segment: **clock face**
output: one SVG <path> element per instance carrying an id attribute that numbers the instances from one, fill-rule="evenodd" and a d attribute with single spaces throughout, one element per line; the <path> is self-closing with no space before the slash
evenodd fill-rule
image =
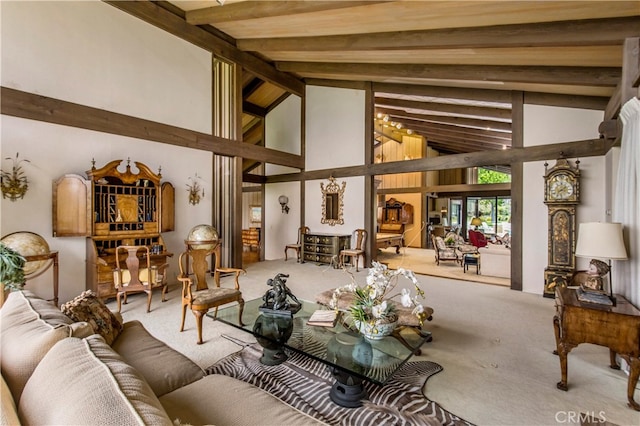
<path id="1" fill-rule="evenodd" d="M 549 198 L 552 200 L 566 200 L 571 198 L 574 194 L 574 189 L 573 180 L 568 175 L 564 174 L 558 174 L 551 179 L 549 183 Z"/>

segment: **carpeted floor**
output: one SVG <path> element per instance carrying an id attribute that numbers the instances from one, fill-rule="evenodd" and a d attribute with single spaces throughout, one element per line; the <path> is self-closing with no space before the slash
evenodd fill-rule
<path id="1" fill-rule="evenodd" d="M 366 382 L 365 387 L 368 397 L 363 406 L 356 408 L 346 408 L 337 405 L 330 400 L 329 393 L 335 379 L 325 364 L 294 352 L 289 353 L 289 357 L 286 362 L 275 366 L 266 366 L 261 363 L 262 347 L 257 344 L 251 344 L 206 369 L 207 374 L 222 374 L 248 382 L 274 395 L 303 412 L 330 425 L 355 426 L 368 426 L 374 424 L 380 426 L 411 425 L 415 426 L 456 425 L 471 425 L 423 396 L 422 389 L 428 378 L 442 370 L 441 366 L 430 361 L 412 362 L 406 364 L 382 387 Z"/>
<path id="2" fill-rule="evenodd" d="M 450 261 L 444 261 L 437 265 L 435 261 L 434 249 L 424 249 L 404 247 L 398 255 L 393 248 L 378 251 L 378 260 L 387 264 L 389 268 L 396 269 L 400 267 L 411 270 L 419 274 L 487 284 L 506 286 L 510 286 L 510 280 L 506 278 L 482 275 L 482 271 L 478 274 L 475 266 L 470 266 L 465 273 L 462 267 L 459 263 Z"/>
<path id="3" fill-rule="evenodd" d="M 424 275 L 417 276 L 426 296 L 425 304 L 434 309 L 433 321 L 427 323 L 427 329 L 433 333 L 433 341 L 422 346 L 422 355 L 414 357 L 411 361 L 432 361 L 442 366 L 444 370 L 430 378 L 424 388 L 424 394 L 441 407 L 470 422 L 482 425 L 535 425 L 574 424 L 579 413 L 594 413 L 610 423 L 621 425 L 640 425 L 640 414 L 627 407 L 626 395 L 627 379 L 625 372 L 608 368 L 609 357 L 608 348 L 585 344 L 573 349 L 569 356 L 569 392 L 558 390 L 555 385 L 560 379 L 559 358 L 552 353 L 555 343 L 552 321 L 555 311 L 554 300 L 537 295 L 511 290 L 507 287 Z M 166 304 L 160 302 L 160 293 L 154 293 L 151 313 L 146 313 L 146 298 L 144 294 L 132 295 L 122 309 L 124 320 L 140 320 L 153 335 L 184 354 L 204 368 L 241 349 L 239 345 L 223 337 L 227 335 L 240 340 L 255 342 L 249 334 L 217 321 L 205 319 L 203 330 L 204 345 L 197 345 L 194 316 L 188 312 L 184 332 L 180 333 L 180 291 L 177 284 L 172 283 Z M 281 272 L 290 274 L 287 284 L 298 298 L 311 301 L 317 293 L 350 282 L 351 276 L 341 270 L 311 263 L 300 264 L 291 259 L 260 262 L 247 266 L 247 275 L 240 277 L 241 289 L 246 300 L 261 297 L 267 289 L 266 280 Z M 366 269 L 352 275 L 360 283 L 365 282 Z M 232 285 L 234 277 L 224 277 L 223 285 Z M 113 301 L 107 305 L 115 310 L 117 304 Z M 640 396 L 640 392 L 636 391 L 636 401 Z"/>

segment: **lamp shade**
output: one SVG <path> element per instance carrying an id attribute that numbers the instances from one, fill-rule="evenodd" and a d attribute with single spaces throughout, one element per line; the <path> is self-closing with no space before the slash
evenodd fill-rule
<path id="1" fill-rule="evenodd" d="M 473 226 L 478 226 L 482 225 L 482 220 L 480 218 L 476 217 L 474 217 L 471 221 L 470 225 L 471 224 Z"/>
<path id="2" fill-rule="evenodd" d="M 627 259 L 627 254 L 623 239 L 621 223 L 594 222 L 588 223 L 580 223 L 579 228 L 575 255 L 579 257 L 598 258 L 605 259 L 622 260 Z"/>

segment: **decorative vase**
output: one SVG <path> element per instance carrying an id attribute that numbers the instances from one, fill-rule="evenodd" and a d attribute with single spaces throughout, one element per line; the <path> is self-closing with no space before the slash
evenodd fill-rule
<path id="1" fill-rule="evenodd" d="M 397 318 L 391 322 L 387 321 L 383 321 L 377 320 L 376 322 L 372 323 L 366 321 L 362 322 L 358 320 L 354 320 L 354 324 L 358 330 L 366 339 L 375 340 L 380 340 L 387 336 L 391 334 L 397 326 Z"/>

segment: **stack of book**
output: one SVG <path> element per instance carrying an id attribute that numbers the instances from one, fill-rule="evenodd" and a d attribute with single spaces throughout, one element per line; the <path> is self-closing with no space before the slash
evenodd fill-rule
<path id="1" fill-rule="evenodd" d="M 338 317 L 338 312 L 334 310 L 316 310 L 311 316 L 307 322 L 308 325 L 327 327 L 335 327 Z"/>
<path id="2" fill-rule="evenodd" d="M 582 286 L 576 289 L 576 294 L 579 301 L 589 303 L 597 304 L 602 305 L 613 306 L 613 303 L 611 299 L 605 292 L 591 289 L 587 287 Z"/>

